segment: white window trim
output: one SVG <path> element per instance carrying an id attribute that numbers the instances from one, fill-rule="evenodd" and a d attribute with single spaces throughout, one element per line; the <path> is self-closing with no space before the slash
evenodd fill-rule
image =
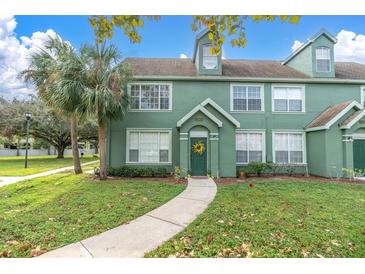
<path id="1" fill-rule="evenodd" d="M 365 107 L 363 104 L 365 100 L 365 86 L 361 86 L 360 89 L 361 102 L 360 102 L 363 107 Z"/>
<path id="2" fill-rule="evenodd" d="M 236 148 L 236 134 L 243 133 L 254 133 L 252 134 L 258 133 L 262 134 L 263 142 L 262 147 L 263 145 L 262 156 L 262 162 L 265 163 L 266 163 L 266 130 L 264 129 L 239 129 L 235 131 L 235 152 L 237 151 Z M 248 161 L 247 163 L 241 162 L 237 162 L 236 160 L 236 165 L 248 165 L 249 163 Z"/>
<path id="3" fill-rule="evenodd" d="M 315 56 L 316 68 L 316 72 L 323 73 L 328 73 L 332 71 L 331 64 L 331 49 L 329 47 L 325 46 L 319 46 L 315 48 Z M 318 66 L 317 59 L 318 61 L 317 54 L 317 49 L 319 48 L 327 48 L 329 51 L 329 59 L 318 59 L 321 60 L 329 60 L 329 69 L 328 71 L 324 71 L 318 70 Z"/>
<path id="4" fill-rule="evenodd" d="M 277 114 L 302 114 L 306 113 L 306 107 L 305 109 L 306 102 L 305 89 L 305 85 L 272 85 L 271 90 L 271 109 L 272 113 Z M 287 111 L 275 111 L 274 106 L 274 92 L 275 88 L 281 88 L 279 87 L 286 88 L 301 88 L 302 94 L 302 111 L 289 111 L 289 107 Z"/>
<path id="5" fill-rule="evenodd" d="M 204 48 L 207 47 L 212 48 L 212 45 L 210 44 L 203 44 L 201 48 L 201 57 L 202 55 L 201 65 L 204 70 L 215 71 L 213 70 L 218 70 L 219 66 L 219 64 L 218 55 L 214 55 L 206 56 L 204 54 Z M 217 64 L 216 62 L 216 67 L 212 68 L 208 68 L 204 66 L 204 57 L 216 57 L 216 58 Z"/>
<path id="6" fill-rule="evenodd" d="M 173 83 L 171 82 L 133 82 L 128 84 L 127 89 L 128 96 L 131 96 L 131 86 L 134 85 L 168 85 L 169 87 L 170 92 L 169 97 L 169 108 L 167 109 L 131 109 L 129 105 L 128 110 L 130 112 L 171 112 L 172 110 L 172 99 L 173 91 L 172 93 L 173 87 Z M 139 99 L 141 102 L 141 93 Z"/>
<path id="7" fill-rule="evenodd" d="M 129 165 L 171 165 L 172 163 L 172 129 L 170 128 L 127 128 L 126 131 L 126 164 Z M 169 133 L 170 142 L 169 149 L 169 161 L 167 162 L 130 162 L 129 159 L 129 133 L 131 132 L 140 132 L 138 133 L 145 132 L 150 132 L 165 133 Z M 139 152 L 140 154 L 140 150 L 139 148 Z M 138 159 L 140 160 L 140 156 Z"/>
<path id="8" fill-rule="evenodd" d="M 230 86 L 230 110 L 231 112 L 240 113 L 263 113 L 265 110 L 265 106 L 264 85 L 262 84 L 249 84 L 235 83 L 231 83 Z M 256 87 L 260 87 L 261 106 L 261 110 L 246 110 L 248 111 L 242 110 L 234 110 L 233 105 L 234 107 L 233 100 L 233 87 L 235 86 L 242 86 L 249 87 L 247 86 Z"/>
<path id="9" fill-rule="evenodd" d="M 272 151 L 273 163 L 280 165 L 286 166 L 290 165 L 297 166 L 307 165 L 306 138 L 306 136 L 305 131 L 301 130 L 272 130 L 272 137 L 271 141 L 272 145 Z M 278 133 L 291 134 L 296 134 L 300 133 L 302 134 L 303 150 L 303 163 L 276 163 L 275 154 L 275 152 L 274 135 Z"/>

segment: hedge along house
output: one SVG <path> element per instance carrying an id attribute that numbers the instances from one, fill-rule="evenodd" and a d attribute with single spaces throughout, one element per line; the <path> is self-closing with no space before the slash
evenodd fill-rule
<path id="1" fill-rule="evenodd" d="M 115 120 L 109 122 L 107 141 L 108 147 L 107 166 L 117 167 L 123 165 L 151 167 L 165 167 L 172 171 L 175 166 L 179 166 L 184 176 L 188 172 L 197 176 L 210 173 L 214 176 L 227 177 L 236 176 L 237 170 L 246 166 L 252 161 L 273 162 L 282 167 L 281 171 L 298 172 L 329 177 L 343 175 L 342 169 L 365 168 L 365 121 L 363 107 L 365 100 L 365 65 L 349 62 L 334 62 L 334 45 L 337 39 L 323 29 L 283 61 L 225 60 L 219 55 L 211 55 L 207 30 L 196 36 L 193 59 L 153 58 L 129 58 L 125 60 L 134 69 L 135 81 L 129 85 L 130 105 L 127 116 L 122 120 Z"/>

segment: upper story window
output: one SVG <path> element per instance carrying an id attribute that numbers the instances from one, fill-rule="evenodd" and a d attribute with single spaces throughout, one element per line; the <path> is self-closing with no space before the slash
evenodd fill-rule
<path id="1" fill-rule="evenodd" d="M 264 111 L 263 94 L 263 86 L 259 85 L 231 85 L 231 111 Z"/>
<path id="2" fill-rule="evenodd" d="M 203 58 L 202 63 L 204 69 L 217 69 L 218 65 L 218 56 L 215 54 L 211 54 L 211 48 L 213 47 L 205 45 L 202 49 L 202 54 Z"/>
<path id="3" fill-rule="evenodd" d="M 132 84 L 130 87 L 130 110 L 171 110 L 171 84 Z"/>
<path id="4" fill-rule="evenodd" d="M 316 68 L 317 72 L 330 72 L 331 68 L 330 67 L 330 48 L 326 47 L 319 47 L 317 48 L 316 49 Z"/>
<path id="5" fill-rule="evenodd" d="M 304 108 L 305 104 L 304 87 L 300 86 L 297 87 L 293 86 L 289 87 L 281 86 L 273 86 L 273 92 L 272 96 L 273 100 L 272 108 L 274 112 L 304 112 L 305 110 Z"/>

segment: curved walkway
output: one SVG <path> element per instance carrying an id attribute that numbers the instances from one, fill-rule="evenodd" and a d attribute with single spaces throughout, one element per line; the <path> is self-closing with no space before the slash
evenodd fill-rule
<path id="1" fill-rule="evenodd" d="M 39 173 L 29 175 L 25 176 L 0 176 L 0 187 L 10 184 L 20 182 L 20 181 L 42 177 L 66 171 L 71 170 L 75 167 L 71 166 L 67 166 L 69 167 L 64 167 Z M 84 166 L 97 163 L 99 162 L 97 159 L 96 161 L 92 161 L 81 164 L 81 166 Z"/>
<path id="2" fill-rule="evenodd" d="M 145 253 L 150 251 L 156 248 L 182 230 L 196 218 L 198 214 L 202 213 L 214 198 L 217 190 L 215 182 L 211 179 L 199 179 L 194 178 L 189 179 L 187 188 L 180 194 L 176 197 L 160 207 L 130 222 L 95 236 L 86 239 L 76 243 L 68 245 L 50 252 L 44 254 L 40 257 L 58 258 L 75 257 L 143 257 Z"/>

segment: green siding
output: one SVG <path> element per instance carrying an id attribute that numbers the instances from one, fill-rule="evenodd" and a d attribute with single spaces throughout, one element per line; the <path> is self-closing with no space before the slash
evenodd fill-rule
<path id="1" fill-rule="evenodd" d="M 309 45 L 299 53 L 292 59 L 287 63 L 288 66 L 293 68 L 304 73 L 305 74 L 312 77 L 313 75 L 312 53 L 312 49 L 310 45 Z"/>
<path id="2" fill-rule="evenodd" d="M 328 176 L 327 172 L 326 155 L 326 130 L 318 131 L 308 132 L 306 137 L 307 145 L 307 156 L 308 168 L 312 175 L 323 176 Z"/>
<path id="3" fill-rule="evenodd" d="M 172 164 L 168 167 L 172 170 L 174 166 L 180 166 L 186 157 L 180 153 L 188 153 L 186 144 L 186 150 L 180 147 L 180 132 L 189 132 L 187 128 L 177 129 L 176 123 L 197 105 L 209 97 L 241 123 L 241 129 L 261 129 L 266 131 L 266 161 L 272 161 L 272 130 L 302 130 L 312 120 L 330 105 L 353 99 L 360 101 L 360 85 L 356 84 L 305 84 L 306 112 L 297 114 L 279 114 L 271 112 L 271 83 L 264 82 L 264 91 L 265 111 L 257 113 L 244 113 L 230 112 L 230 82 L 216 81 L 207 82 L 193 81 L 172 81 L 172 111 L 156 112 L 128 112 L 123 121 L 114 121 L 110 122 L 108 165 L 117 166 L 125 164 L 126 128 L 167 128 L 172 129 Z M 235 140 L 234 136 L 235 126 L 212 108 L 207 106 L 210 112 L 223 122 L 223 127 L 218 129 L 217 125 L 210 121 L 209 126 L 214 127 L 215 132 L 220 133 L 217 147 L 219 159 L 213 158 L 218 163 L 214 163 L 217 167 L 219 176 L 235 176 L 236 172 L 235 159 Z M 343 164 L 342 160 L 332 160 L 326 164 L 326 171 L 312 163 L 311 151 L 318 149 L 318 144 L 307 139 L 307 157 L 309 165 L 309 172 L 317 175 L 328 176 L 333 173 L 330 166 Z M 332 153 L 343 153 L 342 142 L 342 132 L 329 132 L 326 138 L 326 146 L 327 152 L 325 156 L 321 154 L 321 160 L 332 158 Z M 216 177 L 215 168 L 211 168 L 212 174 Z M 307 133 L 307 137 L 311 138 L 311 134 Z M 190 119 L 184 127 L 188 126 Z M 213 149 L 212 140 L 210 144 Z"/>

